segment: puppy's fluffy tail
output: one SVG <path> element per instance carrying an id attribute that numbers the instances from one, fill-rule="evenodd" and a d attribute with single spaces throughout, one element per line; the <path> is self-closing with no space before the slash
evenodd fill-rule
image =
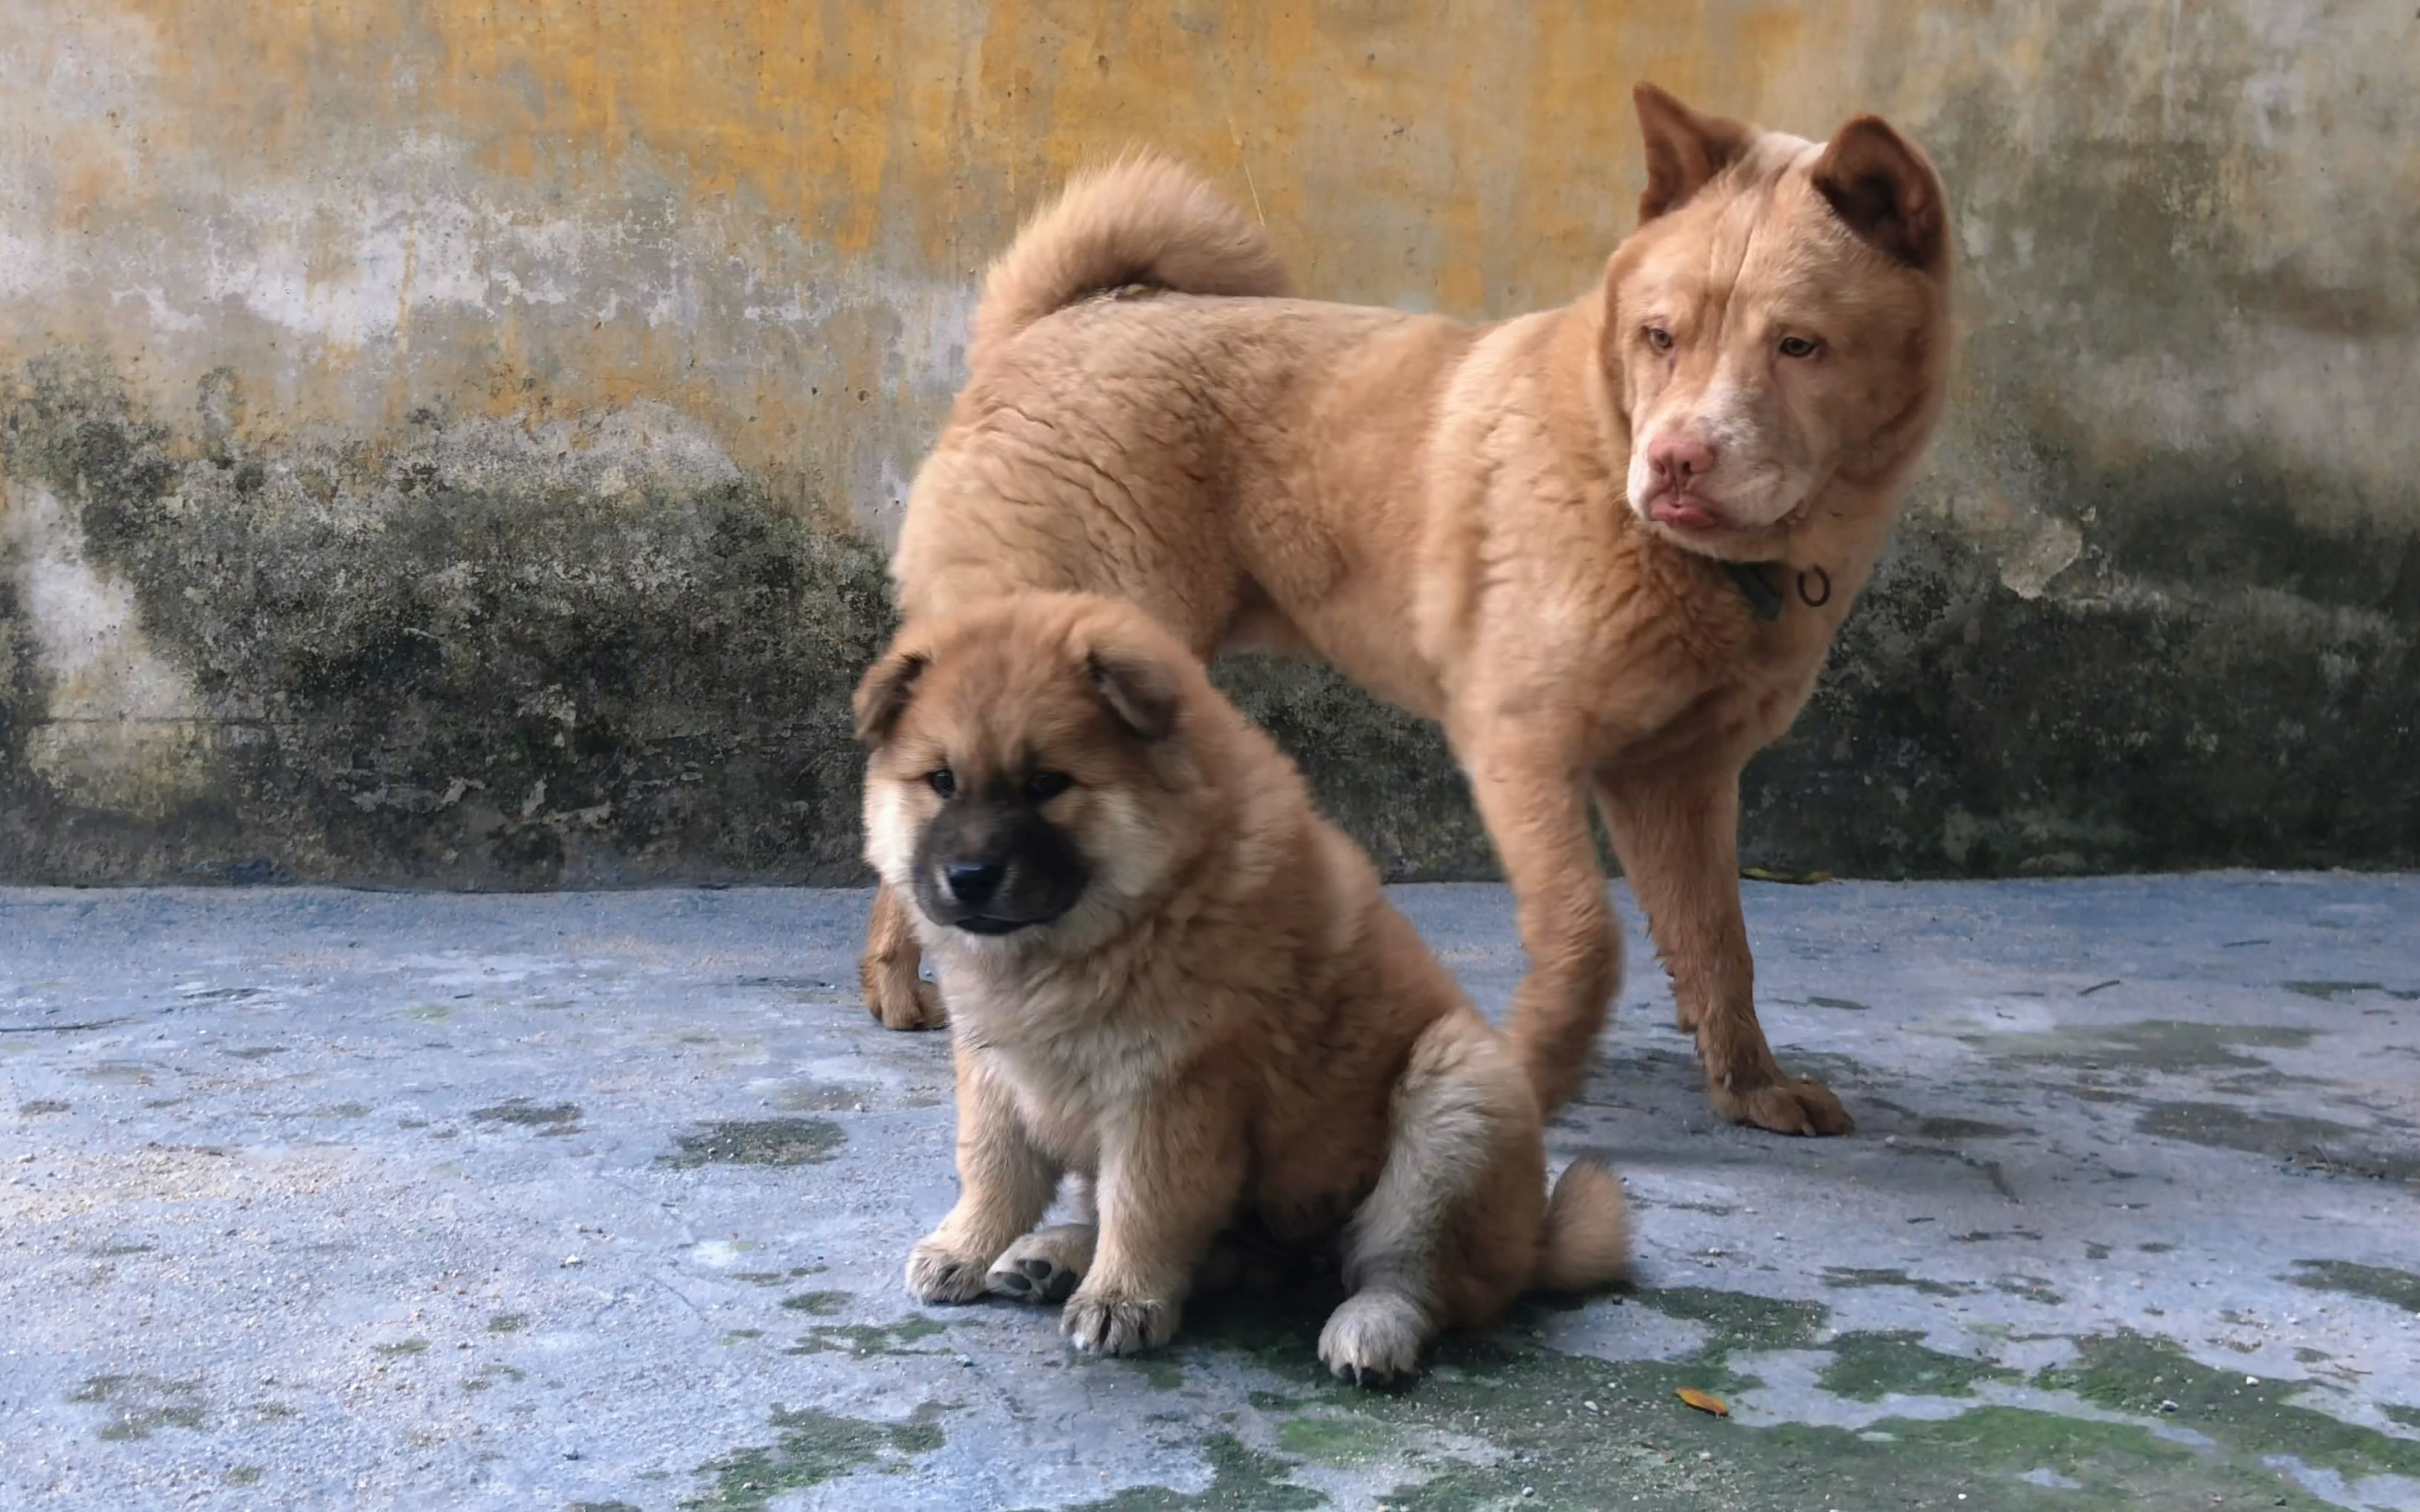
<path id="1" fill-rule="evenodd" d="M 1286 293 L 1287 279 L 1265 232 L 1194 172 L 1162 156 L 1132 155 L 1076 176 L 1058 199 L 1031 220 L 989 270 L 976 314 L 970 360 L 976 364 L 1037 319 L 1094 294 L 1138 285 L 1199 295 L 1271 296 Z"/>
<path id="2" fill-rule="evenodd" d="M 1619 1177 L 1604 1164 L 1585 1158 L 1569 1165 L 1556 1182 L 1548 1199 L 1533 1286 L 1542 1290 L 1570 1293 L 1596 1290 L 1624 1277 L 1629 1268 L 1630 1228 L 1626 1199 Z"/>

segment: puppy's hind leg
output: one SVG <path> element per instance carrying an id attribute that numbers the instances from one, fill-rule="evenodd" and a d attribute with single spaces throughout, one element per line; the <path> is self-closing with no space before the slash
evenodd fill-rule
<path id="1" fill-rule="evenodd" d="M 1098 1239 L 1097 1216 L 1092 1180 L 1083 1173 L 1070 1171 L 1066 1177 L 1069 1220 L 1034 1230 L 1012 1243 L 988 1272 L 988 1288 L 993 1294 L 1026 1302 L 1057 1304 L 1065 1301 L 1090 1270 Z"/>
<path id="2" fill-rule="evenodd" d="M 1417 1041 L 1392 1097 L 1390 1147 L 1375 1186 L 1356 1212 L 1344 1239 L 1344 1280 L 1350 1293 L 1323 1328 L 1319 1356 L 1337 1378 L 1366 1385 L 1386 1386 L 1411 1375 L 1450 1309 L 1439 1290 L 1440 1249 L 1470 1196 L 1493 1165 L 1509 1128 L 1517 1128 L 1524 1107 L 1532 1125 L 1536 1118 L 1522 1072 L 1477 1016 L 1459 1012 L 1437 1020 Z"/>

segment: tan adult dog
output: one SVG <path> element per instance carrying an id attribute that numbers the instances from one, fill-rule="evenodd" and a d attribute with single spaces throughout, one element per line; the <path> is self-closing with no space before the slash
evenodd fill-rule
<path id="1" fill-rule="evenodd" d="M 1576 1091 L 1619 980 L 1619 945 L 1589 824 L 1592 798 L 1646 913 L 1721 1113 L 1776 1132 L 1838 1134 L 1852 1122 L 1828 1088 L 1784 1073 L 1758 1024 L 1737 878 L 1738 778 L 1748 757 L 1788 728 L 1880 551 L 1939 412 L 1949 351 L 1947 209 L 1940 179 L 1920 151 L 1877 117 L 1857 117 L 1822 145 L 1691 111 L 1646 85 L 1636 91 L 1649 169 L 1639 228 L 1613 254 L 1602 284 L 1572 305 L 1488 326 L 1292 299 L 1264 234 L 1192 176 L 1162 161 L 1129 161 L 1080 178 L 1027 227 L 987 275 L 964 390 L 911 494 L 892 572 L 910 621 L 1021 588 L 1094 590 L 1140 603 L 1202 654 L 1241 646 L 1313 651 L 1385 698 L 1443 723 L 1508 875 L 1531 970 L 1515 995 L 1511 1030 L 1548 1110 Z M 870 1008 L 894 1028 L 942 1021 L 894 897 L 879 895 L 861 971 Z"/>
<path id="2" fill-rule="evenodd" d="M 1367 856 L 1316 813 L 1298 772 L 1217 689 L 1187 648 L 1138 606 L 1096 596 L 1036 594 L 990 598 L 961 613 L 911 623 L 861 684 L 859 733 L 873 748 L 865 798 L 867 854 L 936 962 L 953 1019 L 960 1200 L 908 1260 L 908 1287 L 923 1302 L 960 1302 L 995 1290 L 1032 1300 L 1067 1296 L 1062 1323 L 1079 1350 L 1117 1354 L 1166 1343 L 1218 1234 L 1242 1225 L 1291 1250 L 1335 1243 L 1351 1293 L 1322 1332 L 1320 1356 L 1339 1377 L 1376 1384 L 1410 1372 L 1438 1328 L 1484 1324 L 1532 1285 L 1575 1291 L 1610 1283 L 1627 1263 L 1626 1222 L 1620 1182 L 1600 1165 L 1574 1164 L 1547 1196 L 1540 1111 L 1522 1066 L 1382 893 Z M 1034 1230 L 1067 1173 L 1098 1220 Z"/>

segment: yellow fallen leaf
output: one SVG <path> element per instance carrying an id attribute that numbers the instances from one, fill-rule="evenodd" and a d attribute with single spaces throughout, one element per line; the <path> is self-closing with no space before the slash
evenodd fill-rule
<path id="1" fill-rule="evenodd" d="M 1681 1400 L 1689 1407 L 1717 1417 L 1726 1418 L 1730 1417 L 1730 1409 L 1721 1399 L 1692 1388 L 1680 1388 L 1677 1393 Z"/>

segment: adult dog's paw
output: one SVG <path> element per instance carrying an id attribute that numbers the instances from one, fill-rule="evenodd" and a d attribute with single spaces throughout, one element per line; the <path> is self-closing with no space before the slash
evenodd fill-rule
<path id="1" fill-rule="evenodd" d="M 887 1029 L 910 1031 L 946 1028 L 948 1016 L 937 983 L 921 978 L 912 979 L 907 986 L 884 979 L 880 973 L 864 972 L 864 999 L 870 1014 Z"/>
<path id="2" fill-rule="evenodd" d="M 1717 1086 L 1711 1095 L 1717 1111 L 1734 1121 L 1780 1134 L 1802 1136 L 1836 1136 L 1852 1133 L 1855 1124 L 1837 1096 L 1818 1081 L 1786 1078 L 1753 1088 L 1726 1090 Z"/>
<path id="3" fill-rule="evenodd" d="M 1319 1343 L 1320 1358 L 1337 1379 L 1359 1385 L 1382 1389 L 1406 1382 L 1417 1373 L 1420 1355 L 1431 1333 L 1427 1319 L 1409 1299 L 1393 1292 L 1364 1290 L 1346 1299 L 1326 1322 Z"/>
<path id="4" fill-rule="evenodd" d="M 1166 1344 L 1176 1333 L 1182 1307 L 1176 1302 L 1079 1288 L 1063 1311 L 1062 1327 L 1072 1345 L 1080 1352 L 1110 1356 L 1127 1355 Z"/>

